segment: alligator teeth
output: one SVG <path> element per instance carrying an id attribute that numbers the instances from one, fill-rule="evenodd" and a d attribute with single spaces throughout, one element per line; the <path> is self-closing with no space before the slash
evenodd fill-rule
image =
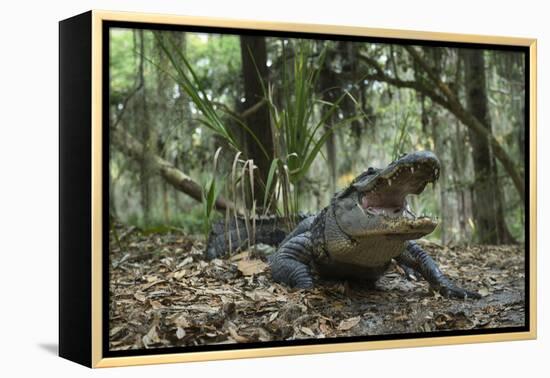
<path id="1" fill-rule="evenodd" d="M 412 212 L 409 206 L 407 204 L 407 206 L 404 212 L 405 214 L 405 212 L 412 216 L 415 221 L 417 219 L 416 215 Z"/>
<path id="2" fill-rule="evenodd" d="M 414 170 L 415 172 L 414 166 L 411 166 L 410 169 L 411 173 L 414 174 Z"/>
<path id="3" fill-rule="evenodd" d="M 391 179 L 388 179 L 388 185 L 391 186 L 392 184 L 392 183 Z"/>
<path id="4" fill-rule="evenodd" d="M 367 216 L 365 212 L 364 208 L 357 203 L 357 205 L 356 203 L 357 207 L 359 207 L 361 211 L 362 211 L 365 216 Z"/>

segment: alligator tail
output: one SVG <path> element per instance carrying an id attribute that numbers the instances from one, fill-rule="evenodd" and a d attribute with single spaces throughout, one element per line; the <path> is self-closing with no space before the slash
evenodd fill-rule
<path id="1" fill-rule="evenodd" d="M 207 260 L 223 257 L 246 247 L 250 244 L 261 243 L 276 246 L 278 246 L 292 230 L 293 225 L 300 222 L 308 216 L 307 215 L 299 213 L 291 223 L 286 217 L 276 216 L 260 216 L 256 218 L 254 235 L 249 235 L 244 217 L 231 218 L 226 226 L 224 219 L 213 223 L 208 239 L 204 255 Z M 248 223 L 250 234 L 252 234 L 252 219 Z"/>

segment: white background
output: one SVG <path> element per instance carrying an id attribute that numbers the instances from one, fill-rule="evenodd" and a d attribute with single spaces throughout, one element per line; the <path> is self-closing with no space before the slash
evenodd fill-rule
<path id="1" fill-rule="evenodd" d="M 480 1 L 360 0 L 302 1 L 296 0 L 256 1 L 226 0 L 89 1 L 77 0 L 66 2 L 10 0 L 2 2 L 0 29 L 0 223 L 0 371 L 3 377 L 28 376 L 126 376 L 139 377 L 162 376 L 192 377 L 293 376 L 351 377 L 396 376 L 406 377 L 539 376 L 549 374 L 550 343 L 546 311 L 550 271 L 546 254 L 549 244 L 548 200 L 545 195 L 549 192 L 547 169 L 550 155 L 548 122 L 550 49 L 550 12 L 544 8 L 545 1 Z M 57 331 L 58 159 L 58 20 L 92 9 L 137 11 L 277 21 L 350 25 L 448 32 L 534 37 L 538 38 L 538 93 L 539 195 L 538 301 L 539 337 L 537 341 L 514 342 L 302 356 L 110 369 L 92 371 L 56 357 Z"/>

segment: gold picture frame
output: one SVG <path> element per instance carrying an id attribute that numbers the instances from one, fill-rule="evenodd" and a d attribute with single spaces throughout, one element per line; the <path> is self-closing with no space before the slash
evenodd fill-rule
<path id="1" fill-rule="evenodd" d="M 91 367 L 105 367 L 274 356 L 396 348 L 535 339 L 537 334 L 536 303 L 536 233 L 537 225 L 536 114 L 537 84 L 536 79 L 537 43 L 536 39 L 384 29 L 329 25 L 282 23 L 138 13 L 115 12 L 94 10 L 60 23 L 60 138 L 61 190 L 66 196 L 65 202 L 61 201 L 60 260 L 60 355 Z M 104 303 L 103 269 L 105 236 L 104 231 L 103 197 L 106 193 L 103 179 L 104 139 L 102 123 L 104 118 L 103 77 L 105 73 L 103 54 L 105 43 L 103 29 L 104 22 L 118 22 L 242 29 L 285 32 L 318 33 L 329 35 L 388 38 L 412 40 L 518 46 L 529 49 L 529 109 L 529 180 L 528 184 L 529 234 L 524 237 L 529 242 L 528 297 L 529 330 L 518 332 L 435 337 L 306 345 L 180 353 L 148 354 L 119 357 L 103 357 L 104 327 L 103 321 Z M 91 185 L 86 193 L 74 192 L 74 176 L 68 177 L 78 168 L 64 165 L 68 155 L 64 155 L 65 144 L 76 137 L 89 144 L 90 166 L 83 175 L 90 178 L 81 185 Z M 89 78 L 82 78 L 82 72 L 67 73 L 69 61 L 81 52 L 77 49 L 87 49 L 83 61 L 89 58 Z M 66 209 L 84 196 L 89 196 L 85 213 L 79 216 L 89 216 L 89 221 L 79 226 L 69 220 L 76 216 Z M 89 103 L 68 93 L 74 81 L 83 80 L 83 93 L 90 89 Z M 89 312 L 89 316 L 74 321 L 78 314 L 74 300 L 77 290 L 81 290 L 83 307 L 77 310 Z M 90 119 L 90 127 L 80 132 L 69 129 L 77 126 L 68 122 Z M 87 111 L 86 115 L 66 113 L 75 100 L 82 102 L 78 106 Z M 86 234 L 88 238 L 65 241 L 69 232 Z M 73 351 L 77 344 L 76 338 L 81 338 L 86 346 L 79 351 Z M 69 256 L 83 251 L 85 258 Z M 84 33 L 83 40 L 78 40 L 77 33 Z M 77 282 L 89 279 L 89 286 Z M 78 330 L 82 331 L 80 335 L 71 335 Z"/>

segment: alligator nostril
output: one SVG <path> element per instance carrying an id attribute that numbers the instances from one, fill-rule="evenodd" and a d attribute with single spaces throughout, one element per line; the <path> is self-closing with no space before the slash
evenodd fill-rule
<path id="1" fill-rule="evenodd" d="M 393 212 L 395 214 L 397 214 L 401 212 L 402 211 L 401 208 L 395 208 Z"/>

